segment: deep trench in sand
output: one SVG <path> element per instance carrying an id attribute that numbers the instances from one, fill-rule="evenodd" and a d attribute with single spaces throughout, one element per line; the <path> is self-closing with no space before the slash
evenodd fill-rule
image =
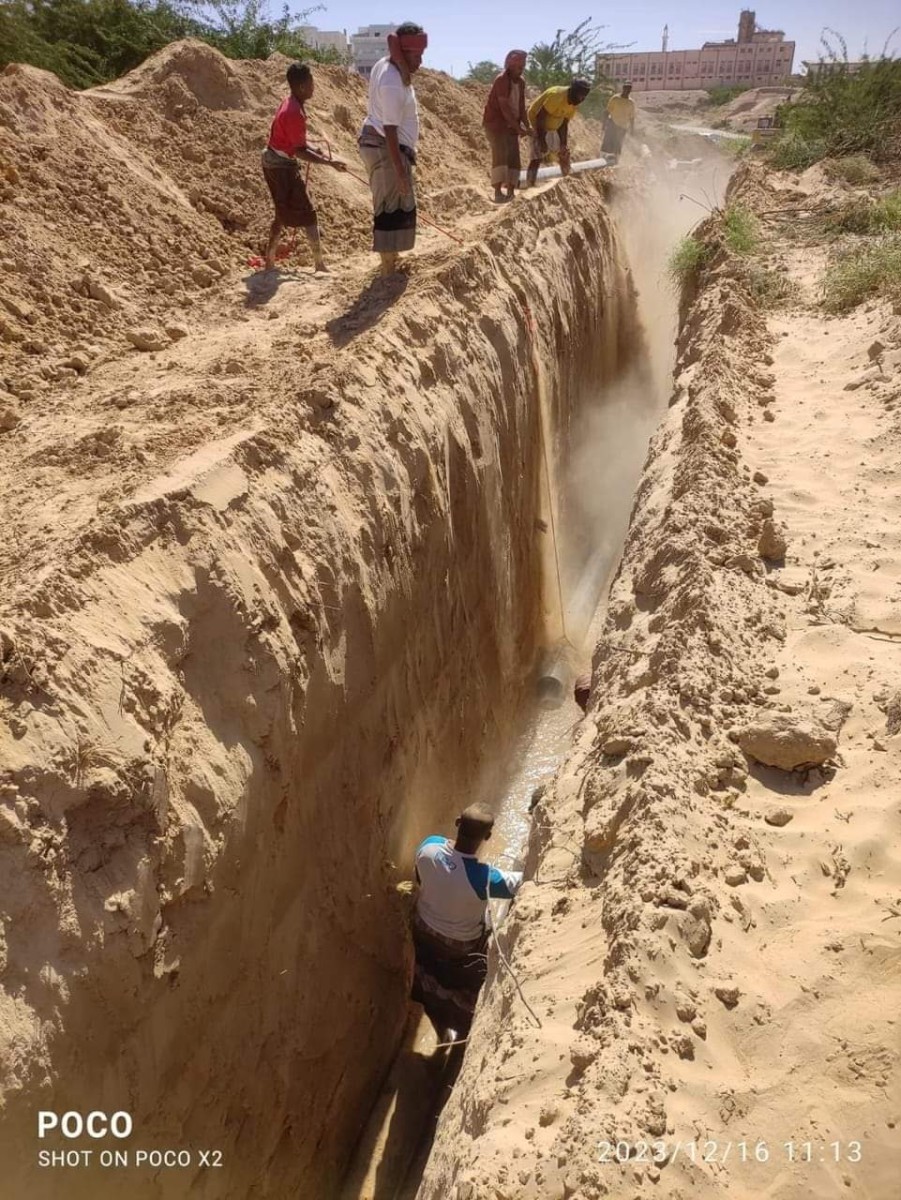
<path id="1" fill-rule="evenodd" d="M 405 911 L 394 890 L 422 836 L 447 829 L 461 803 L 482 798 L 500 812 L 493 854 L 519 855 L 530 793 L 555 766 L 577 713 L 571 704 L 536 722 L 533 669 L 544 651 L 568 637 L 578 668 L 588 666 L 595 604 L 617 559 L 648 437 L 668 396 L 676 302 L 665 281 L 666 252 L 698 214 L 662 184 L 616 189 L 605 205 L 599 182 L 583 178 L 536 195 L 465 250 L 426 266 L 371 340 L 362 340 L 315 378 L 315 402 L 260 414 L 260 424 L 208 445 L 110 514 L 80 553 L 78 591 L 54 576 L 27 581 L 22 609 L 67 651 L 55 698 L 142 765 L 137 784 L 117 762 L 91 764 L 74 783 L 56 767 L 69 737 L 60 721 L 42 723 L 28 747 L 59 799 L 56 820 L 67 840 L 60 885 L 29 863 L 30 831 L 9 843 L 10 894 L 23 898 L 11 924 L 10 963 L 26 963 L 37 946 L 54 969 L 6 975 L 26 1031 L 0 1140 L 11 1195 L 55 1200 L 58 1181 L 22 1159 L 37 1108 L 78 1111 L 88 1103 L 131 1112 L 139 1145 L 220 1148 L 227 1170 L 195 1173 L 189 1189 L 202 1200 L 245 1200 L 249 1195 L 338 1197 L 346 1180 L 355 1200 L 407 1200 L 421 1169 L 441 1097 L 440 1055 L 397 1052 L 407 1028 Z M 69 1200 L 119 1199 L 122 1180 L 88 1169 L 67 1179 Z M 134 1187 L 135 1200 L 181 1200 L 186 1177 L 164 1172 Z M 528 357 L 531 321 L 548 392 L 541 407 Z M 560 589 L 551 544 L 550 493 L 560 561 Z M 542 422 L 548 443 L 549 488 L 540 451 Z M 697 179 L 693 192 L 712 195 L 714 181 Z M 413 1065 L 400 1088 L 393 1063 Z"/>
<path id="2" fill-rule="evenodd" d="M 591 672 L 591 651 L 604 616 L 609 585 L 617 567 L 628 525 L 633 492 L 641 473 L 649 439 L 669 399 L 678 316 L 676 295 L 664 275 L 669 251 L 697 220 L 672 188 L 656 184 L 632 210 L 621 193 L 614 200 L 618 242 L 635 285 L 638 358 L 628 353 L 603 380 L 591 380 L 567 438 L 544 458 L 543 507 L 537 536 L 543 539 L 543 618 L 540 643 L 532 647 L 536 665 L 517 728 L 489 762 L 460 806 L 478 797 L 496 813 L 496 826 L 486 857 L 506 868 L 523 868 L 533 803 L 542 794 L 564 756 L 581 713 L 572 693 L 575 677 Z M 442 1110 L 454 1086 L 466 1049 L 437 1047 L 434 1031 L 418 1006 L 411 1005 L 404 1040 L 382 1086 L 352 1157 L 340 1200 L 415 1200 Z M 536 404 L 542 413 L 541 432 L 545 448 L 557 442 L 546 397 L 542 365 L 536 358 Z M 721 164 L 707 163 L 700 189 L 711 205 L 720 199 L 729 175 Z M 508 904 L 491 904 L 491 917 L 503 940 L 502 923 Z M 492 945 L 488 985 L 502 967 Z"/>

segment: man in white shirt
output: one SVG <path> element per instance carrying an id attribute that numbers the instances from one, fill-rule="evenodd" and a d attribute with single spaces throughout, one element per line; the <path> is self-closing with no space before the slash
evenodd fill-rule
<path id="1" fill-rule="evenodd" d="M 420 67 L 428 39 L 423 28 L 409 21 L 388 36 L 388 55 L 375 63 L 370 76 L 368 111 L 359 140 L 360 152 L 368 172 L 373 201 L 374 219 L 373 250 L 380 254 L 383 274 L 388 275 L 397 270 L 397 253 L 414 248 L 416 232 L 416 205 L 413 170 L 419 133 L 419 120 L 415 92 L 410 79 Z"/>
<path id="2" fill-rule="evenodd" d="M 486 912 L 489 898 L 513 899 L 522 883 L 522 873 L 502 871 L 478 860 L 479 849 L 490 837 L 495 819 L 488 810 L 476 805 L 468 807 L 456 821 L 457 836 L 455 841 L 438 836 L 427 837 L 415 853 L 415 873 L 420 886 L 413 922 L 415 969 L 412 998 L 422 1004 L 442 1043 L 464 1040 L 468 1035 L 478 995 L 487 973 L 487 945 Z"/>

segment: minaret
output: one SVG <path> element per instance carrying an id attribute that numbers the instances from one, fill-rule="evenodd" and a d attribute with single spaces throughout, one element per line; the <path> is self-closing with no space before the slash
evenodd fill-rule
<path id="1" fill-rule="evenodd" d="M 665 53 L 668 47 L 668 39 L 669 33 L 668 28 L 668 24 L 666 24 L 663 29 L 662 44 L 662 51 Z"/>

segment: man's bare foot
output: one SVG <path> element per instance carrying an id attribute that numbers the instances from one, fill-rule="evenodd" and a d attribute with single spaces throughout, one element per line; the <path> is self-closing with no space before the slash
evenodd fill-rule
<path id="1" fill-rule="evenodd" d="M 276 267 L 276 263 L 274 258 L 269 258 L 267 257 L 264 261 L 264 271 L 273 271 Z"/>
<path id="2" fill-rule="evenodd" d="M 314 274 L 325 274 L 329 273 L 329 268 L 325 261 L 320 259 L 315 262 L 314 267 Z"/>

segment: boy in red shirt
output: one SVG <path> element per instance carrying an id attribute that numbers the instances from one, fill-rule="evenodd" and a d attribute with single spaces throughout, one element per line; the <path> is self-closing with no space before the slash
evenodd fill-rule
<path id="1" fill-rule="evenodd" d="M 329 159 L 307 146 L 306 120 L 304 104 L 313 95 L 314 87 L 312 72 L 307 64 L 293 63 L 287 70 L 286 77 L 291 93 L 280 105 L 272 122 L 267 146 L 262 156 L 263 173 L 274 202 L 275 212 L 265 256 L 265 269 L 274 269 L 279 240 L 284 227 L 302 228 L 311 246 L 316 272 L 327 270 L 322 252 L 316 211 L 311 202 L 301 176 L 297 159 L 330 166 L 340 171 L 346 171 L 346 163 L 339 159 Z"/>

